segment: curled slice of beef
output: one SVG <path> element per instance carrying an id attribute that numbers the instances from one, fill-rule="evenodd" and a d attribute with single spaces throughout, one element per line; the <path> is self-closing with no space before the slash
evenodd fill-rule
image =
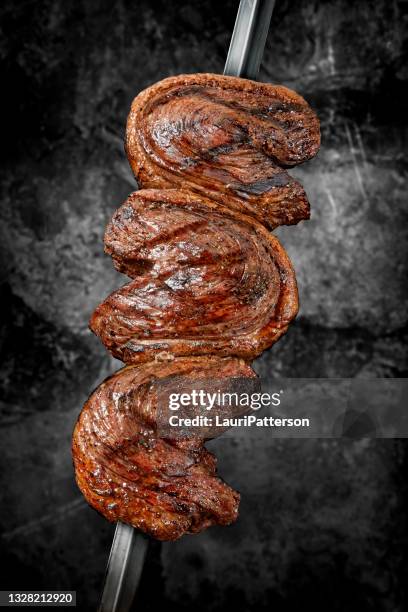
<path id="1" fill-rule="evenodd" d="M 168 78 L 155 84 L 139 94 L 133 101 L 127 124 L 126 147 L 130 164 L 141 188 L 180 188 L 201 193 L 236 211 L 254 216 L 270 228 L 285 224 L 294 224 L 309 217 L 309 205 L 303 187 L 283 169 L 311 159 L 317 152 L 320 144 L 319 120 L 303 98 L 296 93 L 282 86 L 260 83 L 240 78 L 209 74 L 191 74 Z"/>
<path id="2" fill-rule="evenodd" d="M 89 326 L 114 356 L 127 363 L 145 362 L 165 353 L 180 356 L 215 354 L 219 356 L 236 356 L 251 360 L 274 343 L 285 331 L 298 310 L 298 296 L 295 276 L 289 258 L 278 240 L 254 219 L 231 211 L 201 196 L 176 190 L 142 190 L 132 194 L 114 215 L 105 235 L 106 251 L 112 255 L 117 269 L 135 279 L 112 294 L 95 310 Z"/>
<path id="3" fill-rule="evenodd" d="M 255 377 L 253 370 L 240 359 L 204 358 L 182 358 L 167 362 L 155 362 L 124 368 L 103 382 L 90 397 L 80 415 L 74 431 L 72 448 L 77 482 L 88 503 L 110 521 L 123 521 L 161 540 L 174 540 L 186 533 L 195 533 L 215 524 L 226 525 L 236 520 L 240 495 L 216 476 L 216 459 L 203 445 L 204 440 L 197 438 L 173 440 L 159 438 L 156 433 L 157 398 L 152 382 L 158 379 L 167 379 L 174 376 L 193 379 L 235 377 Z"/>

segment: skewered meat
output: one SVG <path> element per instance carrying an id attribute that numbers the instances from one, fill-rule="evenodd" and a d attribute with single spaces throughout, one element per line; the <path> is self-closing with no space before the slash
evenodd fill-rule
<path id="1" fill-rule="evenodd" d="M 143 190 L 132 194 L 114 216 L 105 233 L 106 250 L 112 255 L 117 269 L 136 279 L 110 295 L 94 312 L 90 326 L 114 356 L 127 363 L 136 363 L 152 359 L 158 354 L 191 355 L 216 354 L 220 356 L 233 355 L 252 359 L 277 340 L 286 330 L 298 309 L 296 280 L 289 259 L 277 239 L 255 220 L 233 212 L 200 196 L 176 190 Z"/>
<path id="2" fill-rule="evenodd" d="M 302 97 L 285 87 L 260 83 L 240 78 L 209 74 L 192 74 L 168 78 L 150 87 L 138 95 L 133 102 L 127 124 L 126 147 L 129 160 L 140 188 L 179 188 L 200 193 L 234 210 L 253 216 L 270 228 L 285 224 L 294 224 L 309 217 L 309 204 L 302 186 L 283 169 L 309 160 L 317 153 L 320 143 L 319 122 L 315 114 Z"/>
<path id="3" fill-rule="evenodd" d="M 302 186 L 284 170 L 314 157 L 320 144 L 319 123 L 313 111 L 300 96 L 284 87 L 256 83 L 244 79 L 207 74 L 197 74 L 168 78 L 145 90 L 134 100 L 127 124 L 126 143 L 128 158 L 141 190 L 130 195 L 114 216 L 105 233 L 105 251 L 112 256 L 116 268 L 133 280 L 109 296 L 95 311 L 89 325 L 115 357 L 131 364 L 101 384 L 85 405 L 74 431 L 73 454 L 78 484 L 89 503 L 111 521 L 125 521 L 160 539 L 175 539 L 187 532 L 197 532 L 213 524 L 228 524 L 237 517 L 239 495 L 215 476 L 215 458 L 204 448 L 202 439 L 167 440 L 157 435 L 157 399 L 152 389 L 152 381 L 180 375 L 191 379 L 255 376 L 247 362 L 274 343 L 285 331 L 298 310 L 297 286 L 292 266 L 281 244 L 267 230 L 283 224 L 294 224 L 309 217 L 309 205 Z"/>
<path id="4" fill-rule="evenodd" d="M 226 525 L 236 520 L 240 495 L 216 476 L 216 459 L 203 445 L 203 439 L 193 437 L 175 440 L 162 439 L 156 435 L 156 394 L 152 388 L 152 381 L 175 376 L 195 379 L 205 378 L 256 377 L 251 368 L 241 360 L 212 357 L 177 358 L 170 362 L 152 362 L 138 366 L 125 367 L 100 385 L 85 405 L 78 420 L 73 436 L 73 454 L 78 484 L 88 502 L 110 521 L 124 521 L 161 540 L 173 540 L 188 532 L 198 532 L 213 524 Z"/>

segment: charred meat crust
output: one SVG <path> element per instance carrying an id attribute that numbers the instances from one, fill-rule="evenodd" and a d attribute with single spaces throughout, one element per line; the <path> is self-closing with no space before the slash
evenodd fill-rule
<path id="1" fill-rule="evenodd" d="M 177 377 L 213 379 L 256 376 L 247 363 L 274 343 L 285 331 L 299 309 L 295 275 L 286 252 L 268 229 L 284 224 L 294 224 L 309 217 L 309 204 L 302 186 L 285 170 L 316 155 L 320 142 L 319 123 L 313 111 L 301 97 L 287 88 L 213 74 L 194 74 L 168 78 L 142 92 L 134 99 L 127 123 L 126 146 L 128 158 L 141 190 L 132 194 L 115 213 L 105 232 L 105 251 L 110 254 L 117 269 L 133 280 L 111 294 L 95 311 L 89 325 L 114 356 L 130 364 L 103 382 L 86 402 L 75 427 L 72 449 L 78 486 L 91 506 L 111 521 L 124 521 L 160 540 L 174 540 L 186 533 L 196 533 L 213 524 L 227 525 L 237 518 L 239 495 L 216 476 L 216 458 L 204 448 L 204 439 L 169 440 L 156 435 L 157 400 L 152 381 Z"/>
<path id="2" fill-rule="evenodd" d="M 142 190 L 132 194 L 115 214 L 105 233 L 105 250 L 111 255 L 118 270 L 135 279 L 113 293 L 95 310 L 89 326 L 114 356 L 127 363 L 138 363 L 154 359 L 158 353 L 167 352 L 177 356 L 215 354 L 221 356 L 236 356 L 251 360 L 274 343 L 285 331 L 299 309 L 296 281 L 290 261 L 279 241 L 254 219 L 229 210 L 203 197 L 176 190 Z"/>
<path id="3" fill-rule="evenodd" d="M 155 362 L 137 366 L 127 366 L 103 382 L 90 397 L 79 416 L 74 432 L 72 450 L 78 485 L 90 505 L 111 522 L 121 521 L 129 524 L 160 540 L 174 540 L 186 533 L 196 533 L 214 524 L 226 525 L 236 520 L 240 495 L 216 476 L 216 458 L 205 448 L 203 439 L 167 440 L 156 437 L 156 396 L 151 384 L 154 380 L 176 376 L 191 378 L 255 377 L 253 370 L 241 360 L 212 357 L 200 358 L 177 359 L 171 362 Z"/>
<path id="4" fill-rule="evenodd" d="M 309 204 L 302 186 L 286 172 L 285 168 L 305 162 L 317 153 L 320 143 L 319 121 L 313 111 L 301 96 L 282 86 L 259 83 L 245 79 L 211 74 L 190 74 L 165 79 L 143 91 L 133 101 L 127 124 L 126 139 L 126 150 L 132 169 L 141 188 L 179 188 L 203 194 L 233 210 L 253 216 L 270 228 L 285 224 L 294 224 L 309 217 Z"/>

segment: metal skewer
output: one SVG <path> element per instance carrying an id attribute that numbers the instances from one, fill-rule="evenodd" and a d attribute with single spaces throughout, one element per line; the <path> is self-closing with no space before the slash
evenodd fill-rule
<path id="1" fill-rule="evenodd" d="M 236 19 L 226 62 L 224 70 L 224 75 L 241 77 L 251 79 L 257 79 L 264 50 L 275 0 L 241 0 Z"/>
<path id="2" fill-rule="evenodd" d="M 127 524 L 117 523 L 107 567 L 103 589 L 98 612 L 127 612 L 131 609 L 140 579 L 148 546 L 148 538 Z M 225 75 L 254 79 L 258 77 L 259 70 L 263 54 L 275 0 L 241 0 L 236 19 L 224 71 Z"/>
<path id="3" fill-rule="evenodd" d="M 128 612 L 131 608 L 141 576 L 148 545 L 148 538 L 127 524 L 117 523 L 106 571 L 104 585 L 98 612 Z"/>

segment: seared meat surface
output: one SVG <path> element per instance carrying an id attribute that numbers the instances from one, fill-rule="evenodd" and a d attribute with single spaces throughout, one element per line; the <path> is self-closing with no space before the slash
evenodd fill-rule
<path id="1" fill-rule="evenodd" d="M 113 355 L 129 365 L 101 384 L 84 406 L 74 431 L 73 453 L 77 482 L 87 501 L 110 521 L 124 521 L 161 540 L 173 540 L 215 524 L 230 524 L 237 516 L 239 495 L 217 477 L 215 457 L 205 449 L 203 438 L 165 439 L 157 433 L 157 399 L 152 382 L 177 376 L 195 380 L 256 376 L 247 363 L 279 339 L 298 312 L 298 297 L 295 275 L 285 250 L 269 230 L 283 224 L 295 224 L 309 217 L 309 203 L 302 187 L 286 170 L 311 158 L 317 153 L 320 142 L 319 121 L 303 98 L 287 88 L 238 78 L 209 74 L 192 74 L 168 78 L 141 92 L 132 103 L 126 130 L 126 152 L 141 191 L 133 193 L 115 213 L 105 232 L 105 251 L 110 254 L 117 269 L 132 279 L 97 306 L 89 325 Z"/>
<path id="2" fill-rule="evenodd" d="M 286 330 L 298 309 L 296 280 L 290 261 L 277 239 L 255 220 L 231 211 L 200 196 L 176 190 L 142 190 L 132 194 L 114 216 L 106 231 L 105 240 L 106 249 L 112 256 L 118 270 L 135 279 L 112 294 L 95 310 L 90 326 L 114 356 L 127 363 L 139 363 L 153 358 L 159 353 L 167 352 L 175 355 L 192 355 L 215 354 L 222 356 L 232 355 L 252 359 L 276 341 Z"/>
<path id="3" fill-rule="evenodd" d="M 270 228 L 285 224 L 294 224 L 309 217 L 309 204 L 302 186 L 286 172 L 285 168 L 307 161 L 317 153 L 320 143 L 319 122 L 315 114 L 302 97 L 285 87 L 260 83 L 240 78 L 211 74 L 192 74 L 167 78 L 141 92 L 133 102 L 127 124 L 126 147 L 129 160 L 140 188 L 178 188 L 203 194 L 234 210 L 253 216 Z"/>
<path id="4" fill-rule="evenodd" d="M 188 379 L 236 377 L 255 377 L 253 370 L 241 360 L 212 357 L 177 358 L 170 362 L 152 362 L 137 366 L 128 366 L 103 382 L 91 396 L 83 408 L 75 428 L 73 439 L 73 455 L 78 485 L 88 502 L 109 520 L 126 522 L 161 540 L 175 540 L 185 533 L 196 533 L 213 524 L 226 525 L 236 520 L 240 495 L 216 476 L 216 459 L 203 445 L 203 440 L 195 438 L 168 440 L 156 436 L 156 421 L 157 399 L 152 384 L 153 380 L 182 376 Z"/>

